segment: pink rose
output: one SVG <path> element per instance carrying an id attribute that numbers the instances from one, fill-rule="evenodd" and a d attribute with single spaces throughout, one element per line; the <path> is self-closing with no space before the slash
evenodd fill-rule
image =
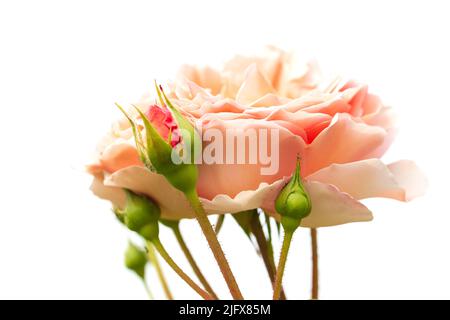
<path id="1" fill-rule="evenodd" d="M 182 67 L 177 81 L 170 86 L 169 99 L 204 133 L 212 129 L 225 135 L 228 130 L 245 133 L 251 130 L 259 134 L 258 139 L 270 146 L 272 137 L 260 133 L 274 128 L 278 133 L 277 153 L 279 161 L 276 170 L 267 174 L 269 164 L 258 158 L 256 163 L 199 163 L 198 193 L 208 213 L 232 213 L 259 207 L 273 214 L 274 199 L 294 169 L 297 155 L 301 155 L 303 176 L 313 204 L 312 214 L 301 223 L 307 227 L 319 227 L 372 219 L 371 212 L 357 200 L 372 197 L 385 197 L 406 201 L 423 193 L 426 184 L 423 175 L 411 161 L 401 161 L 385 166 L 379 159 L 391 144 L 395 134 L 394 120 L 391 109 L 383 104 L 379 98 L 368 91 L 368 87 L 353 81 L 336 80 L 328 84 L 321 82 L 315 64 L 298 65 L 293 56 L 274 48 L 269 48 L 267 53 L 260 57 L 236 57 L 227 63 L 221 72 L 208 67 L 204 68 L 189 66 Z M 123 204 L 124 198 L 121 188 L 127 188 L 147 195 L 160 204 L 163 218 L 175 219 L 195 217 L 182 193 L 171 187 L 164 177 L 149 171 L 140 164 L 129 125 L 122 118 L 99 146 L 98 162 L 88 167 L 96 177 L 92 190 L 99 196 L 112 201 L 119 206 Z M 137 104 L 157 127 L 163 137 L 167 138 L 169 131 L 176 132 L 176 122 L 163 109 L 153 106 L 155 97 L 146 97 Z M 174 134 L 171 141 L 173 146 L 179 142 L 179 135 Z M 231 151 L 224 145 L 222 153 L 225 158 Z M 204 137 L 204 150 L 212 142 Z M 244 150 L 248 159 L 251 150 Z"/>

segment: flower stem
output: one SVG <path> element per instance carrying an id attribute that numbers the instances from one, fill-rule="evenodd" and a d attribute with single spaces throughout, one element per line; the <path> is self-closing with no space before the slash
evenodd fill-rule
<path id="1" fill-rule="evenodd" d="M 186 258 L 191 266 L 193 270 L 200 282 L 202 284 L 206 291 L 208 291 L 213 298 L 215 299 L 219 298 L 217 296 L 208 282 L 198 266 L 188 247 L 187 246 L 181 233 L 178 225 L 177 225 L 172 229 L 179 244 Z"/>
<path id="2" fill-rule="evenodd" d="M 317 233 L 317 229 L 313 228 L 311 228 L 311 232 L 310 233 L 311 237 L 312 259 L 312 282 L 311 299 L 314 300 L 318 300 L 319 298 L 319 271 L 318 262 L 319 264 L 318 257 L 318 248 Z"/>
<path id="3" fill-rule="evenodd" d="M 170 290 L 163 272 L 158 260 L 158 259 L 155 253 L 153 245 L 149 242 L 148 241 L 147 246 L 147 247 L 149 259 L 152 264 L 155 268 L 162 287 L 167 299 L 169 300 L 173 300 L 173 296 Z"/>
<path id="4" fill-rule="evenodd" d="M 275 282 L 275 284 L 273 296 L 273 300 L 279 300 L 281 296 L 282 281 L 284 273 L 287 258 L 290 246 L 294 232 L 290 231 L 289 232 L 285 232 L 285 234 L 282 246 L 281 251 Z"/>
<path id="5" fill-rule="evenodd" d="M 205 300 L 213 300 L 210 294 L 197 285 L 188 275 L 184 273 L 180 267 L 176 264 L 165 249 L 160 241 L 157 237 L 152 243 L 157 251 L 166 262 L 183 280 Z"/>
<path id="6" fill-rule="evenodd" d="M 232 296 L 235 300 L 244 300 L 234 276 L 228 263 L 226 259 L 223 251 L 220 245 L 215 232 L 211 225 L 195 190 L 190 193 L 186 193 L 186 196 L 196 214 L 196 217 L 203 232 L 212 251 L 229 289 Z"/>
<path id="7" fill-rule="evenodd" d="M 144 287 L 147 293 L 148 297 L 150 300 L 154 300 L 154 298 L 153 294 L 150 289 L 150 288 L 146 282 L 147 281 L 143 280 Z"/>
<path id="8" fill-rule="evenodd" d="M 254 216 L 251 222 L 251 230 L 257 242 L 258 247 L 266 269 L 273 287 L 274 289 L 275 283 L 275 277 L 276 269 L 273 254 L 271 254 L 270 247 L 266 238 L 263 231 L 258 215 L 254 215 Z M 283 288 L 281 288 L 281 299 L 285 301 L 285 296 Z"/>

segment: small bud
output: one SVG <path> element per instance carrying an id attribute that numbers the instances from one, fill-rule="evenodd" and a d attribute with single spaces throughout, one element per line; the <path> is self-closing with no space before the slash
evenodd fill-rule
<path id="1" fill-rule="evenodd" d="M 130 241 L 125 253 L 125 266 L 130 270 L 135 272 L 140 278 L 145 279 L 145 267 L 148 261 L 145 251 L 141 249 L 132 243 Z"/>
<path id="2" fill-rule="evenodd" d="M 311 202 L 308 194 L 305 190 L 303 186 L 300 174 L 300 160 L 297 160 L 297 164 L 295 172 L 290 181 L 280 192 L 275 202 L 275 209 L 281 216 L 281 223 L 286 231 L 292 232 L 296 230 L 300 224 L 302 219 L 308 216 L 311 211 Z"/>
<path id="3" fill-rule="evenodd" d="M 127 197 L 126 205 L 124 209 L 116 209 L 115 212 L 118 217 L 123 217 L 123 222 L 129 229 L 138 233 L 147 240 L 151 241 L 159 236 L 159 229 L 158 222 L 160 215 L 160 209 L 152 200 L 147 197 L 136 194 L 128 190 L 125 190 Z"/>
<path id="4" fill-rule="evenodd" d="M 200 153 L 198 150 L 201 146 L 200 138 L 194 127 L 169 100 L 160 87 L 156 84 L 156 90 L 159 97 L 161 106 L 151 105 L 146 112 L 142 112 L 139 108 L 135 107 L 141 118 L 145 129 L 145 140 L 137 127 L 138 127 L 134 121 L 124 110 L 120 105 L 116 104 L 125 115 L 131 124 L 136 144 L 141 160 L 149 169 L 163 175 L 177 189 L 185 193 L 189 193 L 195 190 L 198 178 L 198 170 L 194 160 L 196 155 Z"/>

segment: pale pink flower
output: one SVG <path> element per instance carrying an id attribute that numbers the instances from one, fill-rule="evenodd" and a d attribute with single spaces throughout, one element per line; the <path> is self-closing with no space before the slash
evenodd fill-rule
<path id="1" fill-rule="evenodd" d="M 388 165 L 379 160 L 391 144 L 395 134 L 395 124 L 391 108 L 384 105 L 379 97 L 369 92 L 367 86 L 353 81 L 336 80 L 329 83 L 321 82 L 315 63 L 299 65 L 292 55 L 275 48 L 268 48 L 267 53 L 259 57 L 238 56 L 227 63 L 221 71 L 206 67 L 185 66 L 181 68 L 178 79 L 170 86 L 169 98 L 195 125 L 205 130 L 213 128 L 225 133 L 227 129 L 249 130 L 279 129 L 279 169 L 272 175 L 261 175 L 262 163 L 252 164 L 199 164 L 198 192 L 208 213 L 232 213 L 255 208 L 262 208 L 274 216 L 274 200 L 280 190 L 294 170 L 297 155 L 301 155 L 303 176 L 312 201 L 312 214 L 302 222 L 302 226 L 317 227 L 334 225 L 351 222 L 372 220 L 372 213 L 358 200 L 373 197 L 383 197 L 406 201 L 423 194 L 426 183 L 425 178 L 413 162 L 404 160 Z M 183 194 L 171 187 L 164 177 L 149 171 L 140 164 L 129 124 L 122 118 L 99 146 L 98 161 L 89 166 L 89 171 L 96 177 L 92 189 L 99 197 L 111 200 L 115 205 L 122 206 L 124 199 L 122 187 L 148 195 L 161 206 L 163 217 L 168 219 L 191 218 L 194 214 Z M 159 110 L 153 110 L 154 97 L 146 97 L 136 105 L 150 115 L 152 121 L 158 123 Z M 170 115 L 163 114 L 160 134 L 166 137 L 171 128 L 164 123 Z M 172 145 L 178 143 L 179 135 L 172 137 Z"/>

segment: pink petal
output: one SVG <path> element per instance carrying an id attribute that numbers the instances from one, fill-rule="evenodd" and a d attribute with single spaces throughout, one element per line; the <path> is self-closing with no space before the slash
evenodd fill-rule
<path id="1" fill-rule="evenodd" d="M 245 79 L 238 91 L 236 97 L 236 101 L 241 104 L 248 105 L 253 103 L 265 95 L 270 93 L 274 93 L 274 90 L 270 83 L 258 69 L 256 64 L 252 64 L 247 68 Z"/>
<path id="2" fill-rule="evenodd" d="M 271 183 L 284 177 L 291 175 L 295 167 L 297 154 L 302 154 L 305 147 L 303 139 L 271 121 L 267 121 L 255 119 L 238 119 L 226 121 L 218 120 L 213 120 L 203 125 L 203 131 L 214 129 L 218 130 L 222 135 L 222 137 L 226 137 L 226 133 L 240 132 L 240 134 L 254 131 L 258 137 L 258 144 L 263 142 L 267 144 L 269 152 L 271 151 L 270 132 L 271 128 L 279 132 L 279 165 L 275 173 L 268 175 L 261 174 L 261 168 L 266 168 L 270 165 L 261 163 L 261 158 L 257 154 L 257 162 L 253 164 L 248 162 L 249 156 L 249 147 L 245 148 L 245 154 L 247 160 L 245 164 L 238 164 L 235 160 L 233 164 L 225 164 L 227 152 L 230 153 L 231 149 L 226 148 L 225 142 L 222 151 L 223 155 L 222 159 L 224 164 L 210 164 L 204 163 L 199 165 L 199 181 L 197 187 L 200 196 L 207 199 L 211 199 L 220 194 L 227 195 L 233 197 L 243 190 L 256 190 L 262 182 Z M 267 132 L 266 140 L 260 142 L 259 137 L 263 131 Z M 204 142 L 204 151 L 208 144 Z M 236 159 L 237 150 L 234 153 L 234 159 Z M 271 157 L 274 161 L 276 157 Z M 248 138 L 246 143 L 248 147 Z"/>
<path id="3" fill-rule="evenodd" d="M 104 182 L 105 186 L 110 188 L 114 187 L 120 190 L 124 188 L 131 190 L 134 192 L 146 195 L 158 204 L 161 210 L 161 217 L 168 219 L 193 218 L 195 215 L 191 207 L 184 194 L 180 191 L 176 189 L 167 181 L 165 177 L 156 173 L 152 172 L 145 168 L 141 167 L 128 167 L 118 171 L 107 177 Z"/>
<path id="4" fill-rule="evenodd" d="M 142 162 L 140 161 L 138 153 L 135 147 L 127 143 L 116 143 L 107 147 L 103 152 L 100 157 L 99 161 L 101 165 L 103 170 L 107 172 L 112 173 L 123 168 L 131 166 L 143 166 Z"/>
<path id="5" fill-rule="evenodd" d="M 104 178 L 103 174 L 96 174 L 90 188 L 94 195 L 95 195 L 101 199 L 107 200 L 111 202 L 114 206 L 122 209 L 126 202 L 126 197 L 125 193 L 121 188 L 106 186 L 104 183 Z"/>
<path id="6" fill-rule="evenodd" d="M 222 82 L 221 76 L 219 72 L 215 70 L 208 66 L 202 67 L 198 67 L 190 65 L 185 65 L 180 68 L 178 75 L 181 77 L 185 77 L 199 86 L 203 88 L 211 89 L 211 93 L 215 95 L 218 94 L 221 88 Z"/>
<path id="7" fill-rule="evenodd" d="M 344 163 L 357 161 L 366 159 L 370 157 L 379 157 L 372 154 L 383 144 L 386 138 L 387 134 L 385 130 L 379 127 L 373 126 L 369 126 L 364 123 L 355 122 L 348 114 L 338 114 L 334 117 L 330 126 L 322 131 L 307 148 L 306 152 L 305 161 L 302 172 L 305 177 L 320 169 L 328 166 L 334 163 Z"/>
<path id="8" fill-rule="evenodd" d="M 424 194 L 428 186 L 428 182 L 424 174 L 417 166 L 413 161 L 407 160 L 401 160 L 388 165 L 390 171 L 394 177 L 399 186 L 405 191 L 405 200 L 408 201 L 416 197 L 420 196 Z"/>
<path id="9" fill-rule="evenodd" d="M 383 162 L 378 159 L 371 159 L 345 164 L 334 164 L 326 168 L 319 170 L 306 178 L 310 181 L 317 181 L 334 185 L 341 191 L 349 194 L 356 199 L 361 199 L 375 197 L 380 197 L 396 199 L 402 201 L 407 201 L 423 193 L 425 184 L 423 176 L 415 164 L 409 161 L 402 161 L 386 166 Z"/>

